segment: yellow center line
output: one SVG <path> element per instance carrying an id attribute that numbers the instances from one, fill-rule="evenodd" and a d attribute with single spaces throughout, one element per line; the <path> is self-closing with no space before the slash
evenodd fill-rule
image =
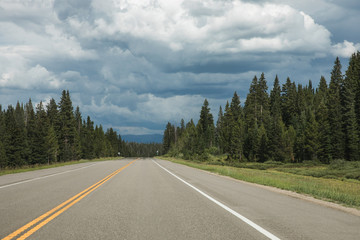
<path id="1" fill-rule="evenodd" d="M 12 239 L 32 226 L 36 224 L 48 216 L 50 216 L 45 220 L 37 225 L 21 236 L 17 239 L 25 239 L 31 235 L 49 222 L 62 213 L 81 200 L 86 196 L 102 185 L 131 164 L 137 160 L 135 159 L 126 165 L 120 168 L 106 177 L 79 193 L 54 208 L 42 215 L 32 221 L 15 231 L 1 240 L 8 240 Z"/>

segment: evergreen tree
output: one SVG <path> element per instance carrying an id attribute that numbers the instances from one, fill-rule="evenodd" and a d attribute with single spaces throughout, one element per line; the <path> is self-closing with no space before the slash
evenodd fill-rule
<path id="1" fill-rule="evenodd" d="M 6 154 L 8 162 L 8 166 L 12 167 L 21 166 L 27 163 L 26 160 L 26 151 L 27 145 L 25 139 L 26 137 L 24 125 L 24 120 L 17 115 L 21 115 L 21 108 L 18 102 L 17 107 L 18 108 L 17 113 L 11 105 L 8 108 L 5 115 L 5 126 L 6 124 L 5 136 Z"/>
<path id="2" fill-rule="evenodd" d="M 325 99 L 323 98 L 320 103 L 317 111 L 316 112 L 316 120 L 318 123 L 318 135 L 319 143 L 317 155 L 318 159 L 323 163 L 329 163 L 331 159 L 331 149 L 330 128 L 328 116 L 328 111 L 327 107 L 325 103 Z"/>
<path id="3" fill-rule="evenodd" d="M 61 98 L 59 105 L 59 129 L 60 129 L 59 133 L 60 161 L 68 161 L 74 159 L 75 151 L 75 144 L 76 130 L 73 112 L 73 108 L 69 93 L 69 91 L 63 90 Z"/>
<path id="4" fill-rule="evenodd" d="M 283 124 L 281 110 L 281 90 L 278 78 L 276 75 L 273 88 L 270 94 L 270 105 L 271 113 L 269 133 L 269 155 L 276 161 L 284 161 L 286 157 L 285 148 L 285 125 Z"/>
<path id="5" fill-rule="evenodd" d="M 297 116 L 298 115 L 297 110 L 298 109 L 297 104 L 298 100 L 297 99 L 297 95 L 295 83 L 290 82 L 292 81 L 288 77 L 285 84 L 283 84 L 282 91 L 281 103 L 282 107 L 282 118 L 286 126 L 291 126 L 289 125 L 294 124 L 294 120 Z"/>
<path id="6" fill-rule="evenodd" d="M 269 159 L 268 150 L 269 142 L 268 144 L 269 139 L 268 139 L 266 130 L 264 124 L 261 124 L 261 125 L 258 131 L 259 143 L 258 155 L 257 158 L 259 162 L 264 162 L 268 160 Z"/>
<path id="7" fill-rule="evenodd" d="M 225 106 L 225 111 L 224 115 L 222 119 L 222 125 L 220 133 L 220 149 L 222 149 L 222 152 L 225 153 L 229 153 L 229 152 L 230 132 L 231 128 L 230 124 L 232 120 L 231 117 L 232 116 L 231 114 L 229 102 L 227 101 L 226 105 Z"/>
<path id="8" fill-rule="evenodd" d="M 257 117 L 258 109 L 258 105 L 257 95 L 258 97 L 257 91 L 258 85 L 258 81 L 256 76 L 255 75 L 250 86 L 249 92 L 246 98 L 244 109 L 246 128 L 247 126 L 247 131 L 251 131 L 248 129 L 253 129 L 254 125 L 258 123 L 258 115 Z"/>
<path id="9" fill-rule="evenodd" d="M 358 135 L 360 138 L 360 52 L 358 51 L 358 52 L 353 54 L 350 59 L 348 68 L 346 72 L 346 82 L 347 82 L 351 85 L 351 89 L 353 93 L 354 100 L 355 116 L 356 114 L 357 124 Z"/>
<path id="10" fill-rule="evenodd" d="M 48 164 L 58 161 L 59 149 L 58 141 L 56 135 L 53 125 L 48 126 L 48 130 L 47 134 L 45 138 L 46 158 Z"/>
<path id="11" fill-rule="evenodd" d="M 257 95 L 256 99 L 258 102 L 258 110 L 257 108 L 258 113 L 256 115 L 259 119 L 259 126 L 262 124 L 266 125 L 269 121 L 269 114 L 270 116 L 269 110 L 270 112 L 269 105 L 269 97 L 267 92 L 268 88 L 264 73 L 262 73 L 259 79 L 258 84 L 256 88 L 256 95 Z"/>
<path id="12" fill-rule="evenodd" d="M 305 137 L 304 142 L 304 160 L 316 160 L 317 158 L 318 146 L 319 146 L 318 137 L 318 125 L 315 119 L 314 113 L 309 108 L 307 111 L 307 119 L 306 121 L 304 137 Z"/>
<path id="13" fill-rule="evenodd" d="M 348 160 L 359 160 L 359 156 L 360 144 L 359 140 L 360 138 L 360 52 L 354 53 L 350 59 L 348 68 L 346 72 L 346 76 L 341 87 L 341 97 L 343 120 L 343 129 L 345 141 L 345 158 Z"/>
<path id="14" fill-rule="evenodd" d="M 222 152 L 221 145 L 222 147 L 221 139 L 222 125 L 223 117 L 223 113 L 222 108 L 220 105 L 219 110 L 218 117 L 216 125 L 215 134 L 215 141 L 216 145 L 220 150 L 220 152 Z"/>
<path id="15" fill-rule="evenodd" d="M 227 114 L 226 112 L 226 116 L 228 119 L 228 131 L 229 135 L 228 152 L 228 157 L 231 161 L 232 160 L 244 161 L 243 152 L 244 130 L 244 120 L 242 115 L 242 111 L 240 103 L 240 99 L 236 92 L 235 92 L 231 102 Z"/>
<path id="16" fill-rule="evenodd" d="M 58 123 L 59 119 L 58 107 L 55 100 L 52 98 L 51 98 L 48 105 L 47 106 L 47 116 L 49 121 L 49 125 L 50 125 L 54 126 L 54 130 L 57 131 L 59 131 L 60 130 L 55 128 L 61 124 Z"/>
<path id="17" fill-rule="evenodd" d="M 214 126 L 213 115 L 211 114 L 208 101 L 205 98 L 200 114 L 200 118 L 197 125 L 200 147 L 200 154 L 206 149 L 212 147 L 212 146 L 214 142 Z"/>
<path id="18" fill-rule="evenodd" d="M 95 158 L 94 147 L 94 123 L 91 119 L 89 115 L 87 118 L 86 124 L 84 121 L 83 126 L 83 131 L 81 131 L 82 135 L 82 140 L 81 144 L 82 148 L 82 157 L 86 159 L 91 159 Z"/>
<path id="19" fill-rule="evenodd" d="M 285 141 L 285 161 L 295 162 L 295 153 L 296 135 L 296 131 L 292 125 L 285 131 L 284 137 Z M 283 125 L 284 127 L 285 129 L 285 125 Z"/>
<path id="20" fill-rule="evenodd" d="M 164 132 L 163 139 L 163 148 L 165 153 L 167 153 L 170 149 L 173 143 L 174 145 L 175 141 L 175 130 L 173 125 L 169 122 L 168 122 L 166 126 L 166 128 Z"/>
<path id="21" fill-rule="evenodd" d="M 109 156 L 113 156 L 113 157 L 117 156 L 118 152 L 119 152 L 118 145 L 118 137 L 116 131 L 113 130 L 113 128 L 109 128 L 111 129 L 108 129 L 105 135 L 108 142 L 109 142 L 110 146 L 109 145 L 110 151 Z"/>
<path id="22" fill-rule="evenodd" d="M 48 134 L 48 131 L 49 125 L 45 109 L 44 108 L 42 102 L 40 102 L 37 107 L 36 112 L 35 131 L 35 135 L 34 142 L 36 146 L 33 150 L 34 150 L 33 155 L 35 156 L 36 162 L 42 164 L 47 162 L 47 153 L 46 138 Z"/>
<path id="23" fill-rule="evenodd" d="M 35 113 L 31 99 L 29 99 L 29 101 L 25 106 L 25 122 L 27 137 L 29 149 L 28 156 L 28 162 L 31 164 L 38 164 L 39 162 L 38 156 L 36 155 L 36 151 L 39 146 L 37 142 L 36 143 L 37 138 L 36 125 Z"/>
<path id="24" fill-rule="evenodd" d="M 344 150 L 345 156 L 344 154 L 345 159 L 350 160 L 359 160 L 359 138 L 358 133 L 356 116 L 355 109 L 355 95 L 354 91 L 356 88 L 354 83 L 349 78 L 345 78 L 341 85 L 341 91 L 340 91 L 342 115 L 343 117 L 342 122 L 342 126 L 344 138 Z"/>
<path id="25" fill-rule="evenodd" d="M 342 121 L 340 91 L 340 86 L 343 81 L 341 70 L 341 66 L 339 58 L 336 59 L 331 75 L 331 79 L 329 87 L 328 96 L 328 100 L 327 104 L 329 117 L 329 121 L 331 132 L 330 138 L 331 140 L 331 154 L 333 159 L 337 159 L 344 158 L 344 136 L 342 130 Z"/>

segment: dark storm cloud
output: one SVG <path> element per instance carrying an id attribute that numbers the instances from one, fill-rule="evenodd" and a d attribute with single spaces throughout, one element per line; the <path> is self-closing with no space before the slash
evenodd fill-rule
<path id="1" fill-rule="evenodd" d="M 30 96 L 34 102 L 45 101 L 60 94 L 62 89 L 70 89 L 74 105 L 79 105 L 85 116 L 90 115 L 96 122 L 108 127 L 112 126 L 124 133 L 160 133 L 167 121 L 179 122 L 182 117 L 187 120 L 198 118 L 200 108 L 204 98 L 208 98 L 213 112 L 217 116 L 218 107 L 230 99 L 234 91 L 238 91 L 243 101 L 253 77 L 264 72 L 270 87 L 277 73 L 283 83 L 287 77 L 305 85 L 310 78 L 316 82 L 322 74 L 328 78 L 335 56 L 346 57 L 359 47 L 359 31 L 355 30 L 359 21 L 359 2 L 349 0 L 338 2 L 327 0 L 312 1 L 308 0 L 239 1 L 191 0 L 156 1 L 106 0 L 68 0 L 42 1 L 2 0 L 0 6 L 0 100 L 3 105 L 15 104 L 17 100 L 27 101 Z"/>

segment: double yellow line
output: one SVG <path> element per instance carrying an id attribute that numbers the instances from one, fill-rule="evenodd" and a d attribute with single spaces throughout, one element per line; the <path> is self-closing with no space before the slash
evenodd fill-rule
<path id="1" fill-rule="evenodd" d="M 77 194 L 49 211 L 30 222 L 25 225 L 4 238 L 1 240 L 8 240 L 12 239 L 22 233 L 24 233 L 16 239 L 26 239 L 35 232 L 55 218 L 75 204 L 81 200 L 96 189 L 109 180 L 124 169 L 126 168 L 136 161 L 136 159 L 126 165 L 120 168 L 103 179 L 89 187 L 83 191 Z"/>

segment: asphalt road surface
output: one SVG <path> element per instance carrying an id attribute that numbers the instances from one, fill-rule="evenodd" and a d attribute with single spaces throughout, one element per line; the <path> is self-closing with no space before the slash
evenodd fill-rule
<path id="1" fill-rule="evenodd" d="M 123 159 L 123 160 L 89 163 L 3 176 L 0 177 L 0 238 L 5 239 L 197 239 L 360 239 L 360 217 L 307 201 L 281 194 L 262 188 L 188 167 L 161 160 L 149 159 Z"/>

